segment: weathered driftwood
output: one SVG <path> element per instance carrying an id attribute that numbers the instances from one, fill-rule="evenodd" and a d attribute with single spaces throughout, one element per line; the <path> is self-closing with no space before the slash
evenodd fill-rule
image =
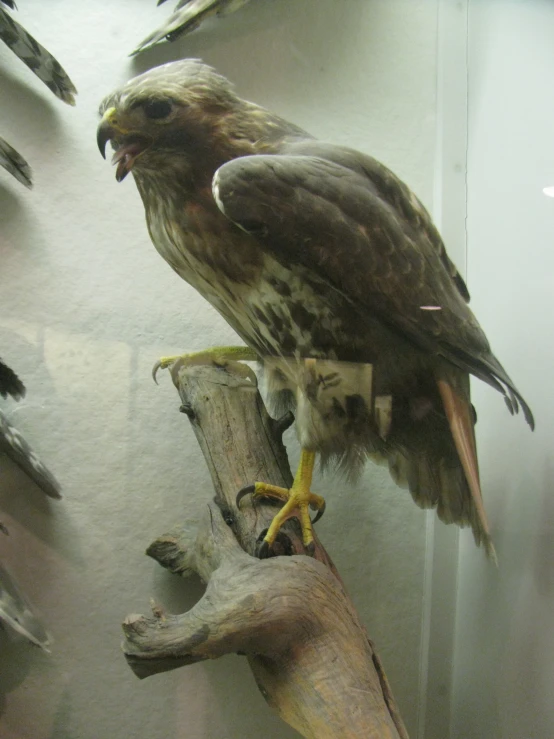
<path id="1" fill-rule="evenodd" d="M 207 462 L 217 494 L 193 542 L 183 528 L 164 535 L 150 546 L 148 553 L 171 571 L 186 575 L 196 571 L 207 584 L 205 595 L 189 612 L 177 616 L 164 614 L 158 607 L 150 617 L 134 615 L 126 618 L 124 651 L 131 668 L 141 678 L 170 669 L 235 652 L 246 655 L 258 685 L 267 702 L 303 736 L 321 739 L 405 739 L 407 735 L 380 663 L 330 558 L 317 540 L 315 558 L 305 557 L 296 521 L 287 522 L 279 544 L 284 555 L 262 561 L 252 556 L 276 509 L 269 502 L 252 504 L 247 498 L 238 511 L 235 505 L 236 492 L 257 479 L 290 486 L 291 474 L 281 436 L 291 419 L 273 420 L 268 416 L 252 376 L 244 365 L 223 368 L 205 367 L 174 368 L 173 376 Z"/>

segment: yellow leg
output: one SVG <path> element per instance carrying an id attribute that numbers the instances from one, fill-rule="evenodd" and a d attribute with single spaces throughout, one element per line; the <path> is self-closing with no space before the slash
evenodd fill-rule
<path id="1" fill-rule="evenodd" d="M 222 347 L 214 347 L 206 350 L 179 355 L 167 356 L 161 357 L 155 364 L 152 371 L 152 375 L 155 382 L 157 382 L 156 376 L 158 371 L 169 367 L 179 360 L 183 361 L 187 365 L 208 365 L 213 363 L 224 366 L 227 362 L 234 361 L 256 361 L 259 357 L 251 348 L 243 346 L 226 346 Z"/>
<path id="2" fill-rule="evenodd" d="M 237 497 L 237 505 L 247 493 L 252 493 L 254 498 L 267 497 L 273 498 L 284 502 L 284 506 L 274 518 L 264 538 L 259 554 L 261 558 L 267 557 L 281 527 L 287 520 L 294 516 L 298 517 L 302 531 L 303 543 L 308 553 L 313 554 L 315 548 L 314 543 L 312 526 L 323 514 L 325 510 L 325 501 L 321 496 L 313 494 L 310 490 L 315 459 L 315 452 L 302 449 L 299 465 L 292 486 L 290 490 L 262 482 L 258 482 L 240 491 Z M 311 521 L 308 508 L 318 511 L 313 521 Z"/>

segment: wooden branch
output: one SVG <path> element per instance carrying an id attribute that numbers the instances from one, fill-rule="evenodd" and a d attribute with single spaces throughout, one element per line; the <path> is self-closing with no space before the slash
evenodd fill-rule
<path id="1" fill-rule="evenodd" d="M 244 500 L 239 511 L 234 503 L 238 489 L 258 479 L 289 487 L 292 479 L 281 435 L 288 420 L 276 421 L 269 417 L 258 392 L 254 376 L 244 365 L 223 367 L 175 367 L 172 375 L 209 467 L 216 494 L 194 539 L 183 527 L 161 537 L 149 547 L 148 553 L 171 571 L 185 575 L 195 572 L 208 584 L 203 598 L 188 612 L 174 617 L 155 607 L 153 616 L 129 616 L 124 624 L 126 658 L 134 672 L 141 678 L 177 667 L 235 652 L 246 655 L 262 695 L 284 720 L 306 737 L 327 739 L 408 739 L 381 665 L 330 558 L 317 539 L 315 558 L 304 556 L 299 526 L 293 521 L 287 523 L 280 541 L 283 555 L 262 561 L 252 556 L 276 510 L 271 504 Z"/>

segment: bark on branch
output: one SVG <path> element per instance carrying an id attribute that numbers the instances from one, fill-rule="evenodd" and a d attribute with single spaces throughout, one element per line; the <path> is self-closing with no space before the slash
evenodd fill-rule
<path id="1" fill-rule="evenodd" d="M 205 594 L 189 612 L 174 617 L 156 608 L 152 616 L 129 615 L 123 626 L 125 634 L 124 651 L 131 668 L 140 678 L 233 652 L 246 655 L 259 688 L 269 704 L 304 737 L 323 739 L 408 739 L 380 662 L 329 556 L 317 540 L 315 558 L 305 557 L 296 521 L 287 522 L 281 541 L 282 554 L 291 554 L 261 561 L 251 555 L 276 511 L 272 504 L 243 502 L 239 511 L 235 504 L 236 491 L 258 479 L 289 487 L 292 479 L 281 435 L 288 422 L 271 420 L 260 397 L 255 379 L 244 365 L 231 364 L 224 367 L 174 367 L 173 376 L 209 468 L 216 493 L 193 541 L 184 528 L 164 535 L 150 546 L 148 553 L 171 571 L 185 575 L 195 572 L 208 584 Z"/>

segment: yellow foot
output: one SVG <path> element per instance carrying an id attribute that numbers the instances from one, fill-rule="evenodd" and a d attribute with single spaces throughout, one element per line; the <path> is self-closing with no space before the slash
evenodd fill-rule
<path id="1" fill-rule="evenodd" d="M 152 370 L 152 377 L 157 384 L 157 372 L 161 369 L 165 369 L 173 366 L 176 362 L 180 362 L 180 366 L 209 365 L 213 364 L 224 367 L 230 362 L 249 361 L 256 361 L 258 358 L 255 352 L 248 347 L 230 346 L 226 347 L 215 347 L 202 351 L 170 356 L 162 357 L 156 362 Z M 249 368 L 246 369 L 250 373 Z"/>
<path id="2" fill-rule="evenodd" d="M 300 463 L 291 490 L 261 482 L 246 487 L 239 491 L 236 501 L 238 506 L 242 498 L 250 493 L 255 498 L 269 498 L 284 502 L 284 506 L 274 518 L 266 534 L 257 555 L 262 559 L 271 556 L 271 548 L 283 524 L 292 517 L 298 517 L 301 526 L 303 543 L 307 553 L 313 555 L 315 551 L 315 546 L 312 525 L 319 520 L 325 511 L 325 500 L 321 496 L 313 494 L 310 490 L 311 481 L 315 456 L 314 452 L 303 450 L 301 456 Z M 314 521 L 310 519 L 308 508 L 317 511 Z"/>

